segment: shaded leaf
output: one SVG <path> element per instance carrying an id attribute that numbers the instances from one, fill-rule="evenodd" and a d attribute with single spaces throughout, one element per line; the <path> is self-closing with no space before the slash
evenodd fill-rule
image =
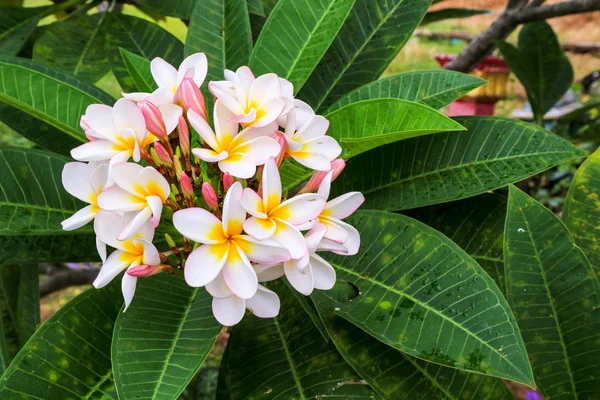
<path id="1" fill-rule="evenodd" d="M 92 15 L 73 15 L 64 20 L 56 22 L 46 27 L 40 37 L 36 40 L 33 51 L 33 57 L 34 61 L 48 64 L 73 75 L 84 81 L 95 82 L 102 78 L 110 68 L 105 49 L 105 32 L 108 13 L 103 12 Z"/>
<path id="2" fill-rule="evenodd" d="M 333 342 L 344 358 L 380 395 L 387 399 L 463 399 L 484 400 L 499 399 L 514 400 L 512 394 L 500 379 L 466 372 L 423 361 L 405 354 L 379 341 L 364 331 L 342 318 L 335 315 L 335 309 L 349 299 L 344 295 L 346 283 L 339 282 L 332 290 L 315 292 L 312 296 Z"/>
<path id="3" fill-rule="evenodd" d="M 507 302 L 493 280 L 476 262 L 454 243 L 437 231 L 406 216 L 382 212 L 357 212 L 347 221 L 360 232 L 362 248 L 356 256 L 348 257 L 324 255 L 336 270 L 338 281 L 348 281 L 357 288 L 359 296 L 336 307 L 336 313 L 384 343 L 410 355 L 443 365 L 511 380 L 533 386 L 533 377 L 523 342 Z"/>
<path id="4" fill-rule="evenodd" d="M 573 81 L 573 70 L 570 62 L 561 47 L 555 34 L 549 24 L 543 21 L 524 25 L 519 34 L 519 43 L 518 48 L 506 42 L 498 42 L 497 44 L 506 61 L 526 90 L 528 99 L 531 104 L 536 121 L 541 124 L 544 114 L 553 107 L 556 102 L 565 94 Z"/>
<path id="5" fill-rule="evenodd" d="M 372 209 L 401 210 L 450 201 L 477 195 L 516 182 L 573 158 L 584 156 L 583 152 L 565 140 L 535 125 L 510 119 L 491 117 L 455 117 L 455 121 L 466 127 L 468 131 L 435 134 L 402 141 L 373 150 L 349 161 L 341 177 L 334 182 L 332 196 L 351 191 L 360 191 L 367 197 L 363 207 Z"/>
<path id="6" fill-rule="evenodd" d="M 174 36 L 159 26 L 149 21 L 128 15 L 111 13 L 109 19 L 110 28 L 107 32 L 106 39 L 107 53 L 112 70 L 123 90 L 127 92 L 133 92 L 137 90 L 136 82 L 131 77 L 121 55 L 120 47 L 124 49 L 150 60 L 156 57 L 162 58 L 177 68 L 183 59 L 183 44 Z M 163 3 L 166 5 L 171 3 Z"/>
<path id="7" fill-rule="evenodd" d="M 270 288 L 280 296 L 281 308 L 279 316 L 275 318 L 260 319 L 248 313 L 240 323 L 233 327 L 220 369 L 217 399 L 283 399 L 335 398 L 339 390 L 346 386 L 350 386 L 358 377 L 354 371 L 342 358 L 332 344 L 326 342 L 283 282 L 280 280 L 270 283 Z M 352 394 L 352 389 L 346 389 Z"/>
<path id="8" fill-rule="evenodd" d="M 249 66 L 257 76 L 272 72 L 290 81 L 294 86 L 294 92 L 297 93 L 304 84 L 335 38 L 356 0 L 280 0 L 274 8 L 261 31 L 251 56 Z"/>
<path id="9" fill-rule="evenodd" d="M 113 284 L 101 289 L 89 289 L 62 307 L 39 328 L 19 353 L 0 380 L 0 398 L 39 399 L 117 399 L 117 394 L 113 384 L 110 357 L 111 336 L 115 320 L 123 302 L 119 284 Z"/>
<path id="10" fill-rule="evenodd" d="M 321 113 L 342 96 L 354 89 L 379 78 L 410 37 L 429 7 L 429 1 L 417 0 L 357 0 L 354 6 L 335 40 L 308 79 L 307 83 L 297 96 L 312 106 L 317 112 Z"/>
<path id="11" fill-rule="evenodd" d="M 262 0 L 247 0 L 247 4 L 248 12 L 262 17 L 265 17 L 265 10 L 263 5 Z"/>
<path id="12" fill-rule="evenodd" d="M 529 355 L 537 383 L 546 399 L 565 399 L 594 398 L 600 391 L 600 379 L 594 376 L 600 364 L 600 286 L 591 266 L 581 250 L 575 244 L 567 228 L 551 211 L 512 185 L 510 190 L 505 233 L 505 260 L 507 297 L 520 327 Z"/>
<path id="13" fill-rule="evenodd" d="M 379 98 L 395 98 L 418 102 L 435 109 L 441 109 L 478 87 L 484 85 L 486 81 L 478 77 L 448 70 L 426 70 L 402 73 L 369 83 L 347 94 L 330 107 L 328 113 L 332 112 L 348 104 L 364 100 Z"/>
<path id="14" fill-rule="evenodd" d="M 28 8 L 6 6 L 8 7 L 0 7 L 0 53 L 12 55 L 16 55 L 20 50 L 36 27 L 41 18 L 46 15 L 53 6 L 48 6 Z"/>
<path id="15" fill-rule="evenodd" d="M 176 399 L 199 369 L 212 348 L 221 327 L 213 317 L 211 307 L 212 298 L 203 288 L 193 288 L 187 285 L 182 276 L 161 274 L 156 276 L 139 280 L 133 302 L 125 312 L 119 314 L 115 324 L 112 346 L 113 369 L 117 390 L 121 398 L 152 399 Z"/>
<path id="16" fill-rule="evenodd" d="M 150 93 L 154 91 L 157 87 L 151 72 L 150 60 L 130 52 L 125 49 L 119 48 L 121 55 L 124 64 L 138 91 Z"/>
<path id="17" fill-rule="evenodd" d="M 490 14 L 489 10 L 482 9 L 464 8 L 447 8 L 443 9 L 434 11 L 430 11 L 426 14 L 421 22 L 421 25 L 425 25 L 436 22 L 448 19 L 463 18 L 467 18 L 478 15 L 485 14 Z"/>
<path id="18" fill-rule="evenodd" d="M 175 1 L 153 0 L 135 0 L 136 3 L 149 8 L 155 11 L 159 14 L 164 15 L 185 19 L 190 18 L 194 6 L 197 2 L 196 0 L 179 0 Z M 206 0 L 199 0 L 198 2 L 204 1 Z"/>
<path id="19" fill-rule="evenodd" d="M 400 140 L 442 131 L 456 131 L 465 130 L 462 126 L 435 110 L 421 104 L 397 99 L 374 99 L 350 104 L 326 116 L 330 123 L 327 134 L 339 142 L 343 150 L 340 158 L 349 159 L 373 148 Z M 307 169 L 294 162 L 289 161 L 283 166 L 281 171 L 284 187 L 291 188 L 301 183 L 309 178 L 313 171 Z"/>
<path id="20" fill-rule="evenodd" d="M 321 319 L 318 314 L 316 309 L 310 297 L 304 295 L 293 289 L 291 285 L 288 280 L 283 280 L 293 294 L 297 301 L 309 317 L 315 326 L 319 331 L 325 341 L 329 341 L 329 336 L 325 327 Z"/>

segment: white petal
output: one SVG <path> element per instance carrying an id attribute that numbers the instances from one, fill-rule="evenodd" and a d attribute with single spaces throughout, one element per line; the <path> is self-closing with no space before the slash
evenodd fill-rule
<path id="1" fill-rule="evenodd" d="M 259 264 L 255 264 L 254 267 L 259 282 L 266 282 L 278 279 L 284 275 L 284 271 L 283 264 L 278 264 L 274 266 L 268 265 Z"/>
<path id="2" fill-rule="evenodd" d="M 213 115 L 214 119 L 215 130 L 218 136 L 222 137 L 225 136 L 235 136 L 238 132 L 239 127 L 238 123 L 233 121 L 235 114 L 230 111 L 225 105 L 222 101 L 218 100 L 215 103 Z"/>
<path id="3" fill-rule="evenodd" d="M 75 159 L 81 161 L 103 161 L 108 160 L 122 151 L 115 148 L 115 144 L 107 140 L 95 140 L 91 142 L 85 143 L 71 150 L 70 154 Z"/>
<path id="4" fill-rule="evenodd" d="M 100 104 L 93 104 L 87 107 L 85 116 L 86 116 L 87 123 L 94 132 L 107 139 L 115 137 L 118 133 L 113 121 L 112 107 Z"/>
<path id="5" fill-rule="evenodd" d="M 244 115 L 245 111 L 238 101 L 232 94 L 226 91 L 214 82 L 209 82 L 209 89 L 211 92 L 218 100 L 220 102 L 235 115 Z"/>
<path id="6" fill-rule="evenodd" d="M 194 287 L 200 287 L 205 285 L 212 281 L 218 276 L 227 260 L 231 245 L 227 242 L 222 244 L 210 245 L 202 245 L 192 252 L 187 259 L 184 270 L 185 279 L 188 285 Z"/>
<path id="7" fill-rule="evenodd" d="M 165 104 L 170 104 L 173 102 L 174 94 L 172 88 L 160 87 L 157 89 L 145 99 L 150 102 L 159 107 Z"/>
<path id="8" fill-rule="evenodd" d="M 274 161 L 271 157 L 264 166 L 261 186 L 262 184 L 263 202 L 264 212 L 268 213 L 280 204 L 282 195 L 282 187 L 278 168 Z"/>
<path id="9" fill-rule="evenodd" d="M 348 239 L 348 233 L 346 229 L 341 225 L 339 220 L 335 219 L 324 218 L 320 218 L 319 220 L 321 224 L 326 225 L 327 231 L 325 234 L 325 238 L 341 244 L 345 244 Z"/>
<path id="10" fill-rule="evenodd" d="M 336 275 L 335 271 L 331 265 L 318 255 L 315 254 L 311 256 L 310 263 L 313 275 L 314 284 L 314 288 L 322 290 L 330 290 L 335 285 L 336 279 Z"/>
<path id="11" fill-rule="evenodd" d="M 347 255 L 348 251 L 348 250 L 344 245 L 325 238 L 323 238 L 321 242 L 320 242 L 318 246 L 317 251 L 329 251 L 337 253 L 335 254 Z"/>
<path id="12" fill-rule="evenodd" d="M 276 228 L 276 224 L 272 220 L 268 218 L 264 219 L 252 216 L 244 222 L 243 227 L 245 232 L 253 237 L 258 240 L 264 240 L 270 238 L 274 233 Z"/>
<path id="13" fill-rule="evenodd" d="M 292 286 L 299 292 L 305 295 L 310 295 L 314 288 L 314 278 L 310 266 L 305 269 L 303 273 L 298 270 L 292 263 L 285 263 L 284 266 L 285 275 Z"/>
<path id="14" fill-rule="evenodd" d="M 335 139 L 329 136 L 323 136 L 305 142 L 301 152 L 311 153 L 324 156 L 328 161 L 332 161 L 340 155 L 342 151 L 341 147 Z"/>
<path id="15" fill-rule="evenodd" d="M 341 227 L 348 233 L 347 240 L 342 243 L 347 250 L 347 252 L 339 251 L 333 251 L 334 253 L 342 255 L 354 255 L 358 253 L 360 246 L 360 235 L 358 231 L 352 226 L 344 222 L 339 220 L 335 220 L 335 224 Z"/>
<path id="16" fill-rule="evenodd" d="M 112 166 L 112 175 L 115 182 L 119 187 L 131 194 L 139 196 L 144 196 L 146 192 L 139 190 L 140 186 L 139 177 L 144 168 L 140 165 L 135 163 L 128 162 L 126 163 L 119 163 Z"/>
<path id="17" fill-rule="evenodd" d="M 106 244 L 99 239 L 101 238 L 96 237 L 96 248 L 99 255 L 103 263 L 106 261 L 107 255 L 107 251 Z"/>
<path id="18" fill-rule="evenodd" d="M 236 243 L 241 249 L 247 257 L 247 258 L 253 262 L 266 265 L 274 265 L 290 260 L 290 253 L 283 245 L 270 239 L 264 240 L 259 240 L 247 235 L 235 237 Z"/>
<path id="19" fill-rule="evenodd" d="M 144 137 L 146 130 L 145 120 L 141 111 L 132 100 L 124 99 L 120 99 L 115 104 L 113 108 L 113 118 L 115 125 L 119 132 L 129 129 L 133 131 L 137 137 Z"/>
<path id="20" fill-rule="evenodd" d="M 307 193 L 292 197 L 279 205 L 269 214 L 272 218 L 276 218 L 287 221 L 293 225 L 300 225 L 312 220 L 319 216 L 325 206 L 325 199 L 316 194 Z"/>
<path id="21" fill-rule="evenodd" d="M 235 242 L 231 242 L 231 248 L 226 262 L 223 268 L 223 277 L 228 287 L 235 295 L 244 299 L 249 299 L 256 293 L 258 282 L 257 276 L 248 259 Z"/>
<path id="22" fill-rule="evenodd" d="M 325 177 L 321 183 L 317 192 L 317 194 L 327 200 L 329 196 L 330 192 L 331 184 L 331 180 L 334 172 L 332 171 L 331 171 L 327 173 Z"/>
<path id="23" fill-rule="evenodd" d="M 226 159 L 229 155 L 227 151 L 223 151 L 219 153 L 209 149 L 199 148 L 195 148 L 197 149 L 192 149 L 192 153 L 197 157 L 204 161 L 209 162 L 217 162 Z"/>
<path id="24" fill-rule="evenodd" d="M 143 186 L 146 190 L 147 194 L 153 196 L 158 196 L 162 201 L 166 200 L 170 193 L 170 186 L 168 182 L 157 170 L 152 167 L 145 167 L 140 173 L 138 177 L 138 183 Z"/>
<path id="25" fill-rule="evenodd" d="M 130 257 L 123 257 L 126 253 L 120 250 L 116 250 L 108 257 L 106 261 L 101 268 L 99 273 L 95 280 L 94 279 L 93 286 L 96 288 L 101 288 L 105 286 L 109 283 L 122 271 L 130 265 Z"/>
<path id="26" fill-rule="evenodd" d="M 256 78 L 251 85 L 249 91 L 249 103 L 254 103 L 259 106 L 271 99 L 278 99 L 281 94 L 281 90 L 279 78 L 275 73 L 269 73 Z"/>
<path id="27" fill-rule="evenodd" d="M 95 195 L 90 183 L 90 179 L 89 168 L 87 164 L 79 162 L 71 162 L 64 165 L 62 172 L 62 183 L 66 191 L 73 196 L 89 204 Z"/>
<path id="28" fill-rule="evenodd" d="M 189 208 L 177 211 L 173 215 L 173 223 L 176 229 L 184 236 L 196 242 L 210 244 L 214 244 L 223 243 L 226 239 L 224 235 L 221 221 L 211 213 L 206 210 L 199 208 Z"/>
<path id="29" fill-rule="evenodd" d="M 98 196 L 97 200 L 98 202 L 98 206 L 104 210 L 110 211 L 125 212 L 141 210 L 147 207 L 145 200 L 133 195 L 119 187 L 114 186 L 106 189 Z"/>
<path id="30" fill-rule="evenodd" d="M 151 93 L 139 92 L 126 93 L 122 92 L 122 96 L 127 99 L 137 102 L 144 100 L 149 96 L 151 95 Z"/>
<path id="31" fill-rule="evenodd" d="M 94 223 L 94 229 L 97 236 L 100 241 L 111 246 L 124 251 L 123 242 L 117 240 L 117 236 L 121 231 L 124 225 L 123 216 L 119 215 L 116 213 L 100 210 L 97 214 Z"/>
<path id="32" fill-rule="evenodd" d="M 280 153 L 281 147 L 274 138 L 263 136 L 251 140 L 244 143 L 231 150 L 231 153 L 240 153 L 252 159 L 256 165 L 260 165 L 265 164 L 268 159 L 275 157 Z"/>
<path id="33" fill-rule="evenodd" d="M 340 196 L 328 202 L 323 213 L 325 217 L 326 216 L 330 216 L 339 219 L 343 219 L 349 216 L 356 211 L 365 200 L 364 196 L 359 192 L 351 192 Z"/>
<path id="34" fill-rule="evenodd" d="M 235 325 L 241 321 L 245 313 L 245 300 L 235 296 L 233 296 L 226 298 L 213 298 L 212 305 L 213 314 L 219 323 L 225 326 L 231 326 Z"/>
<path id="35" fill-rule="evenodd" d="M 222 222 L 223 230 L 229 236 L 237 235 L 241 234 L 243 228 L 243 224 L 246 218 L 246 212 L 241 203 L 242 193 L 243 189 L 241 183 L 235 182 L 229 189 L 224 199 L 223 204 Z"/>
<path id="36" fill-rule="evenodd" d="M 92 206 L 88 205 L 78 211 L 70 217 L 63 221 L 61 223 L 63 230 L 68 231 L 74 230 L 79 228 L 85 225 L 94 218 L 95 214 L 92 210 Z"/>
<path id="37" fill-rule="evenodd" d="M 187 57 L 181 64 L 178 70 L 177 75 L 177 82 L 180 83 L 183 79 L 188 69 L 193 68 L 194 72 L 193 79 L 197 86 L 199 87 L 202 85 L 207 74 L 208 64 L 206 55 L 203 53 L 197 53 Z"/>
<path id="38" fill-rule="evenodd" d="M 233 296 L 233 293 L 229 289 L 226 284 L 223 278 L 223 274 L 219 274 L 215 279 L 210 282 L 206 284 L 205 288 L 210 295 L 217 298 L 225 298 Z"/>
<path id="39" fill-rule="evenodd" d="M 301 259 L 307 250 L 307 247 L 303 236 L 299 231 L 299 230 L 288 223 L 280 220 L 276 220 L 277 228 L 275 233 L 272 237 L 272 240 L 274 240 L 287 249 L 290 253 L 292 259 Z"/>
<path id="40" fill-rule="evenodd" d="M 299 129 L 295 134 L 294 137 L 297 140 L 304 142 L 320 137 L 324 137 L 326 134 L 329 127 L 329 122 L 324 116 L 317 115 L 305 123 L 303 127 L 301 124 L 297 125 Z"/>
<path id="41" fill-rule="evenodd" d="M 254 161 L 249 157 L 239 154 L 235 154 L 233 155 L 229 155 L 227 159 L 218 162 L 218 166 L 223 173 L 229 173 L 233 176 L 242 179 L 246 179 L 250 178 L 254 176 L 256 172 L 256 165 Z"/>
<path id="42" fill-rule="evenodd" d="M 110 159 L 108 166 L 108 179 L 106 185 L 107 187 L 114 185 L 114 175 L 113 170 L 114 166 L 123 163 L 127 162 L 131 156 L 132 152 L 128 149 L 117 154 Z"/>
<path id="43" fill-rule="evenodd" d="M 144 248 L 142 263 L 146 265 L 153 265 L 153 266 L 157 265 L 161 262 L 159 253 L 155 246 L 148 240 L 141 238 L 136 238 L 132 241 L 137 244 L 142 244 Z"/>
<path id="44" fill-rule="evenodd" d="M 249 188 L 244 188 L 241 201 L 242 205 L 247 212 L 252 215 L 261 218 L 267 218 L 267 214 L 264 213 L 262 198 L 253 190 Z"/>
<path id="45" fill-rule="evenodd" d="M 157 196 L 146 196 L 146 200 L 151 210 L 152 214 L 151 222 L 154 227 L 158 227 L 162 213 L 163 206 L 162 199 Z"/>
<path id="46" fill-rule="evenodd" d="M 189 121 L 193 128 L 197 131 L 204 142 L 214 150 L 219 149 L 219 145 L 217 142 L 215 134 L 212 129 L 204 119 L 198 114 L 192 110 L 188 110 L 187 117 Z"/>
<path id="47" fill-rule="evenodd" d="M 163 120 L 165 124 L 167 135 L 174 131 L 178 124 L 179 117 L 182 116 L 183 111 L 182 108 L 177 105 L 171 104 L 164 104 L 159 107 Z"/>
<path id="48" fill-rule="evenodd" d="M 176 89 L 177 81 L 177 71 L 174 67 L 164 60 L 158 57 L 157 57 L 152 60 L 151 65 L 151 72 L 154 79 L 157 84 L 160 88 L 166 88 L 170 90 Z"/>
<path id="49" fill-rule="evenodd" d="M 118 235 L 117 239 L 123 241 L 129 239 L 136 234 L 141 227 L 151 219 L 152 215 L 152 209 L 148 206 L 136 214 L 134 218 L 125 225 L 122 230 Z"/>
<path id="50" fill-rule="evenodd" d="M 280 306 L 280 301 L 276 293 L 260 285 L 259 284 L 257 292 L 252 298 L 246 301 L 246 308 L 255 315 L 260 318 L 273 318 L 279 314 Z"/>
<path id="51" fill-rule="evenodd" d="M 327 230 L 325 226 L 321 224 L 317 224 L 317 225 L 304 235 L 305 241 L 307 245 L 309 254 L 314 254 L 317 250 Z"/>
<path id="52" fill-rule="evenodd" d="M 96 166 L 92 173 L 90 177 L 90 184 L 93 191 L 97 194 L 101 192 L 103 188 L 107 185 L 108 179 L 108 164 L 103 164 Z"/>
<path id="53" fill-rule="evenodd" d="M 329 171 L 331 168 L 331 163 L 329 159 L 325 156 L 320 154 L 298 151 L 290 154 L 297 162 L 308 168 L 319 171 Z"/>
<path id="54" fill-rule="evenodd" d="M 121 284 L 123 297 L 124 297 L 124 308 L 123 312 L 125 312 L 130 304 L 134 296 L 137 281 L 137 277 L 129 275 L 126 272 L 123 276 Z"/>
<path id="55" fill-rule="evenodd" d="M 272 123 L 281 115 L 285 108 L 285 102 L 278 98 L 272 98 L 261 104 L 259 109 L 262 115 L 258 118 L 256 118 L 252 124 L 253 127 L 262 127 Z"/>

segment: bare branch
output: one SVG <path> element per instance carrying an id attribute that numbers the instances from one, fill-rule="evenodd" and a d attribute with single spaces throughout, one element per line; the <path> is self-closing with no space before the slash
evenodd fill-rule
<path id="1" fill-rule="evenodd" d="M 65 269 L 55 273 L 40 283 L 40 297 L 43 297 L 60 290 L 73 286 L 91 284 L 98 274 L 99 270 L 97 269 Z"/>
<path id="2" fill-rule="evenodd" d="M 556 4 L 538 7 L 528 8 L 520 11 L 515 15 L 515 19 L 519 24 L 523 24 L 568 15 L 596 11 L 600 10 L 600 0 L 572 0 Z"/>

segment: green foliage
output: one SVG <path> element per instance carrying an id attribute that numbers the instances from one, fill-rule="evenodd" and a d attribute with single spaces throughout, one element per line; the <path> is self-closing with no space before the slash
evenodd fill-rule
<path id="1" fill-rule="evenodd" d="M 174 2 L 167 1 L 161 0 L 135 0 L 135 2 L 141 5 L 149 8 L 155 11 L 160 14 L 176 17 L 183 18 L 189 18 L 190 14 L 191 14 L 195 4 L 204 0 L 196 1 L 198 0 L 178 0 Z"/>
<path id="2" fill-rule="evenodd" d="M 462 8 L 447 8 L 438 10 L 434 11 L 431 11 L 426 14 L 421 22 L 421 25 L 425 25 L 444 20 L 448 19 L 463 18 L 467 18 L 478 15 L 484 14 L 488 14 L 490 12 L 484 9 Z"/>
<path id="3" fill-rule="evenodd" d="M 567 228 L 551 211 L 516 188 L 511 186 L 510 191 L 505 231 L 505 260 L 507 295 L 524 338 L 538 386 L 547 399 L 562 398 L 593 398 L 588 395 L 600 393 L 600 381 L 594 379 L 591 371 L 597 370 L 600 364 L 600 349 L 598 345 L 600 338 L 600 285 L 585 255 L 575 244 Z"/>
<path id="4" fill-rule="evenodd" d="M 0 54 L 5 54 L 14 55 L 18 53 L 34 30 L 42 17 L 53 7 L 45 6 L 43 7 L 28 8 L 14 7 L 0 7 Z"/>
<path id="5" fill-rule="evenodd" d="M 127 71 L 138 91 L 150 93 L 154 91 L 157 87 L 150 70 L 150 61 L 143 57 L 137 55 L 126 50 L 127 49 L 120 48 L 121 57 Z"/>
<path id="6" fill-rule="evenodd" d="M 525 88 L 536 120 L 541 125 L 544 114 L 565 94 L 573 81 L 573 70 L 569 60 L 561 48 L 557 38 L 550 25 L 545 22 L 537 22 L 524 25 L 520 32 L 518 48 L 506 42 L 498 42 L 497 44 L 510 67 Z"/>

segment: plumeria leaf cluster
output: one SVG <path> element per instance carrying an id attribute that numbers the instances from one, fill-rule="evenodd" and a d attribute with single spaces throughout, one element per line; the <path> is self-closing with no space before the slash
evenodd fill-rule
<path id="1" fill-rule="evenodd" d="M 474 14 L 472 10 L 430 8 L 429 0 L 249 0 L 109 1 L 71 0 L 41 7 L 0 6 L 0 123 L 23 137 L 26 147 L 0 146 L 0 399 L 9 399 L 349 399 L 512 399 L 514 390 L 523 398 L 595 399 L 600 390 L 597 374 L 600 346 L 600 295 L 597 236 L 600 157 L 537 125 L 500 117 L 448 117 L 440 110 L 487 82 L 479 77 L 442 69 L 396 73 L 388 68 L 418 25 L 450 16 Z M 573 178 L 560 218 L 514 184 L 559 165 L 587 158 Z M 40 324 L 40 300 L 66 283 L 94 283 Z M 555 58 L 566 59 L 547 25 L 543 36 L 556 47 Z M 523 40 L 537 31 L 523 28 Z"/>

